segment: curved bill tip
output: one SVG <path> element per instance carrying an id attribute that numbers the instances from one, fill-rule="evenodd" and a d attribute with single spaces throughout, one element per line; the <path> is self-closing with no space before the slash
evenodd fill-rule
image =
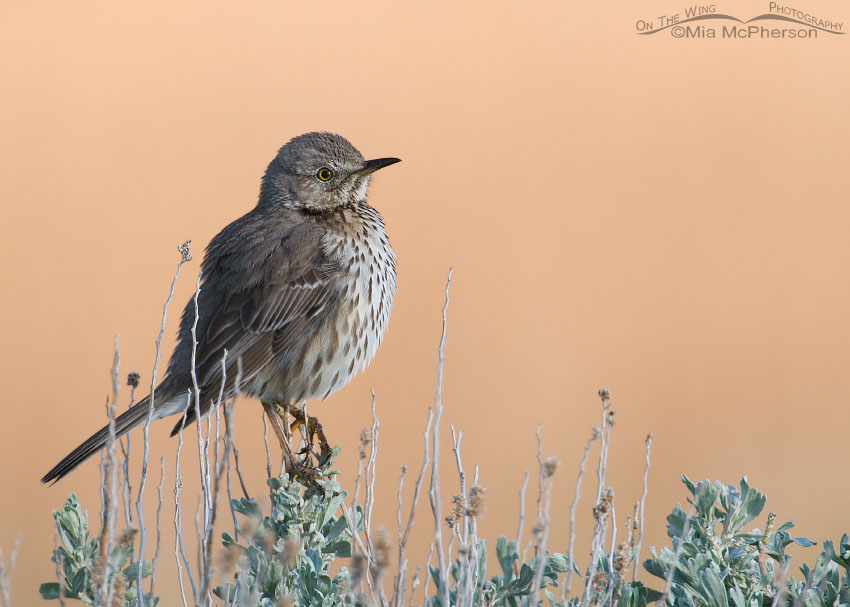
<path id="1" fill-rule="evenodd" d="M 365 162 L 363 167 L 359 172 L 363 175 L 368 175 L 382 168 L 383 168 L 402 161 L 398 158 L 381 158 L 379 159 L 370 160 Z"/>

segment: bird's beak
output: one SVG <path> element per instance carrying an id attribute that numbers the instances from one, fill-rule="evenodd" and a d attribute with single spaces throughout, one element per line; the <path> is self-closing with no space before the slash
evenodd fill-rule
<path id="1" fill-rule="evenodd" d="M 399 162 L 402 160 L 398 158 L 382 158 L 378 159 L 370 160 L 364 163 L 363 168 L 358 171 L 359 175 L 366 176 L 380 169 Z"/>

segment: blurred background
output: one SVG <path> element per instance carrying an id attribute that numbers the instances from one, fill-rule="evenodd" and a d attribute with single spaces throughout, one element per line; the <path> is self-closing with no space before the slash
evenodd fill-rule
<path id="1" fill-rule="evenodd" d="M 380 428 L 376 522 L 395 530 L 395 498 L 400 464 L 419 468 L 427 408 L 433 404 L 440 314 L 447 271 L 453 265 L 444 387 L 443 444 L 449 445 L 449 424 L 464 432 L 463 455 L 468 471 L 477 463 L 489 496 L 481 533 L 490 542 L 515 530 L 523 470 L 536 474 L 536 427 L 541 424 L 545 455 L 562 460 L 554 485 L 550 549 L 566 550 L 569 504 L 583 445 L 599 418 L 598 388 L 611 388 L 616 419 L 608 467 L 621 523 L 641 493 L 645 434 L 654 432 L 645 546 L 666 542 L 664 516 L 685 497 L 680 475 L 735 483 L 743 474 L 769 497 L 767 508 L 819 543 L 850 529 L 846 460 L 850 351 L 850 276 L 848 264 L 849 38 L 821 33 L 817 40 L 694 40 L 636 35 L 635 21 L 685 9 L 671 0 L 652 0 L 637 10 L 631 3 L 505 2 L 215 3 L 5 3 L 0 10 L 0 222 L 3 419 L 0 425 L 0 543 L 7 552 L 18 530 L 24 537 L 12 583 L 15 603 L 33 604 L 39 582 L 52 580 L 53 509 L 74 490 L 96 520 L 98 471 L 96 458 L 53 488 L 39 485 L 41 475 L 103 422 L 114 334 L 120 333 L 122 378 L 137 370 L 148 387 L 163 306 L 178 259 L 177 245 L 190 238 L 196 259 L 182 268 L 162 350 L 170 355 L 179 312 L 192 293 L 203 248 L 217 231 L 255 205 L 260 176 L 280 145 L 304 131 L 331 130 L 346 136 L 368 157 L 397 156 L 405 160 L 373 178 L 369 201 L 382 212 L 399 259 L 399 291 L 389 331 L 373 365 L 341 392 L 311 408 L 341 451 L 342 484 L 351 489 L 361 429 L 370 425 L 370 389 L 375 389 Z M 236 441 L 250 490 L 263 495 L 265 468 L 260 405 L 248 400 L 237 405 Z M 152 462 L 165 456 L 164 556 L 158 577 L 161 596 L 175 587 L 171 541 L 174 442 L 164 421 L 151 428 Z M 433 529 L 426 499 L 421 503 L 410 565 L 424 563 Z M 798 8 L 836 22 L 850 19 L 845 3 L 813 0 Z M 588 476 L 579 510 L 579 548 L 586 554 L 594 480 Z M 716 8 L 745 19 L 767 11 L 767 3 L 745 0 Z M 185 449 L 187 519 L 195 512 L 192 449 Z M 457 490 L 448 446 L 443 453 L 444 502 Z M 158 472 L 149 480 L 146 500 L 153 509 Z"/>

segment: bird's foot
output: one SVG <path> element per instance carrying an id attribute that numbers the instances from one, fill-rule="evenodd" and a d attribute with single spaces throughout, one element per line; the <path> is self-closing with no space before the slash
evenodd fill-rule
<path id="1" fill-rule="evenodd" d="M 315 458 L 317 465 L 320 466 L 327 462 L 331 454 L 331 447 L 325 435 L 321 424 L 317 418 L 312 416 L 306 416 L 306 424 L 304 411 L 295 407 L 287 407 L 288 413 L 292 415 L 294 420 L 289 427 L 291 433 L 303 425 L 306 425 L 306 444 L 298 453 L 300 455 L 305 455 L 305 462 L 311 456 Z M 315 452 L 315 439 L 318 439 L 319 453 Z"/>

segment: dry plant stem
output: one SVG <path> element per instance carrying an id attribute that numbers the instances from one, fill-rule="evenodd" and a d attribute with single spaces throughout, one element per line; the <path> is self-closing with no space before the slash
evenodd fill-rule
<path id="1" fill-rule="evenodd" d="M 182 488 L 182 478 L 180 472 L 180 457 L 183 441 L 183 430 L 185 426 L 188 409 L 188 405 L 192 395 L 187 398 L 187 405 L 183 415 L 180 429 L 178 433 L 178 443 L 175 462 L 175 481 L 174 490 L 175 512 L 174 518 L 175 538 L 175 547 L 174 554 L 177 565 L 178 579 L 181 597 L 184 607 L 187 607 L 182 571 L 181 560 L 185 563 L 188 576 L 192 587 L 193 597 L 197 595 L 194 582 L 189 564 L 184 549 L 182 539 L 182 510 L 179 498 L 179 493 Z"/>
<path id="2" fill-rule="evenodd" d="M 445 290 L 445 301 L 442 311 L 442 331 L 438 349 L 437 377 L 435 395 L 435 413 L 432 442 L 432 456 L 429 496 L 430 503 L 434 517 L 436 546 L 440 586 L 441 603 L 444 607 L 450 605 L 446 556 L 443 549 L 441 506 L 441 499 L 439 487 L 439 430 L 443 407 L 442 402 L 442 390 L 443 370 L 445 358 L 444 352 L 446 337 L 446 314 L 449 301 L 449 290 L 451 282 L 452 269 L 450 268 L 448 273 Z"/>
<path id="3" fill-rule="evenodd" d="M 518 493 L 519 495 L 519 517 L 515 542 L 515 546 L 518 550 L 520 544 L 525 520 L 526 519 L 525 510 L 525 498 L 529 477 L 529 470 L 524 471 L 524 475 L 522 483 Z"/>
<path id="4" fill-rule="evenodd" d="M 132 488 L 130 483 L 129 466 L 131 447 L 130 433 L 127 433 L 119 442 L 122 452 L 122 469 L 123 473 L 122 488 L 122 503 L 125 520 L 125 525 L 128 527 L 132 526 L 132 514 L 130 504 L 130 496 L 132 493 Z M 130 388 L 130 401 L 127 409 L 132 408 L 134 403 L 135 389 L 135 384 L 128 381 Z"/>
<path id="5" fill-rule="evenodd" d="M 378 433 L 380 425 L 380 419 L 376 417 L 375 394 L 374 389 L 371 392 L 371 409 L 372 419 L 371 432 L 370 453 L 365 472 L 365 489 L 364 528 L 367 545 L 371 553 L 374 553 L 371 537 L 371 526 L 375 495 L 376 467 L 376 461 L 378 438 Z"/>
<path id="6" fill-rule="evenodd" d="M 285 430 L 280 417 L 277 413 L 274 406 L 269 403 L 262 403 L 265 413 L 268 418 L 284 452 L 286 458 L 291 462 L 296 462 L 295 457 L 291 450 Z M 269 458 L 267 471 L 270 478 L 271 472 L 271 465 Z"/>
<path id="7" fill-rule="evenodd" d="M 531 592 L 534 599 L 534 605 L 539 604 L 540 587 L 546 558 L 546 546 L 550 523 L 550 513 L 552 478 L 552 473 L 547 471 L 542 456 L 542 439 L 540 426 L 538 426 L 536 434 L 538 446 L 537 455 L 539 470 L 539 479 L 540 493 L 538 497 L 538 504 L 539 516 L 537 524 L 538 529 L 535 550 L 535 565 L 533 581 L 531 588 Z"/>
<path id="8" fill-rule="evenodd" d="M 462 432 L 455 430 L 454 426 L 450 426 L 452 442 L 452 451 L 455 457 L 456 466 L 458 471 L 459 487 L 459 497 L 461 501 L 461 519 L 453 525 L 452 542 L 455 538 L 456 533 L 459 541 L 458 554 L 459 566 L 457 586 L 457 607 L 465 607 L 469 601 L 467 596 L 469 577 L 468 565 L 469 553 L 468 539 L 469 533 L 468 527 L 466 479 L 462 464 L 461 451 Z M 461 547 L 466 547 L 466 558 L 461 557 Z M 450 561 L 452 558 L 451 543 L 447 552 Z"/>
<path id="9" fill-rule="evenodd" d="M 249 495 L 244 479 L 242 475 L 239 461 L 238 450 L 234 447 L 233 451 L 234 455 L 234 463 L 237 474 L 238 479 L 245 499 L 250 499 Z M 265 423 L 265 416 L 262 417 Z"/>
<path id="10" fill-rule="evenodd" d="M 569 566 L 565 582 L 562 586 L 561 596 L 562 602 L 566 603 L 571 585 L 574 568 L 574 548 L 576 533 L 576 510 L 580 497 L 580 489 L 587 461 L 592 444 L 596 439 L 598 435 L 598 430 L 594 428 L 585 446 L 578 473 L 576 480 L 574 494 L 569 510 L 570 529 L 569 536 L 568 552 Z"/>
<path id="11" fill-rule="evenodd" d="M 609 489 L 611 496 L 611 503 L 610 507 L 611 519 L 611 526 L 612 534 L 609 553 L 608 554 L 607 597 L 606 604 L 611 605 L 615 588 L 618 584 L 614 579 L 614 559 L 616 548 L 616 540 L 617 530 L 615 506 L 614 494 L 613 489 Z"/>
<path id="12" fill-rule="evenodd" d="M 419 575 L 421 570 L 421 566 L 417 566 L 415 570 L 411 579 L 411 588 L 408 603 L 408 607 L 413 607 L 414 595 L 416 589 L 420 583 L 419 579 Z"/>
<path id="13" fill-rule="evenodd" d="M 268 428 L 266 419 L 268 412 L 264 407 L 264 412 L 262 416 L 263 428 L 263 437 L 266 456 L 266 460 L 267 478 L 271 478 L 271 457 L 268 439 Z"/>
<path id="14" fill-rule="evenodd" d="M 648 475 L 651 464 L 651 446 L 653 438 L 653 434 L 649 433 L 646 437 L 645 441 L 646 449 L 644 474 L 643 475 L 643 488 L 641 496 L 638 503 L 638 523 L 639 527 L 637 541 L 632 558 L 634 559 L 633 568 L 632 581 L 636 580 L 644 531 L 644 521 L 645 503 L 648 492 Z"/>
<path id="15" fill-rule="evenodd" d="M 608 519 L 607 515 L 600 507 L 603 501 L 603 497 L 607 491 L 605 487 L 605 477 L 607 462 L 607 456 L 610 434 L 609 412 L 610 393 L 605 387 L 598 392 L 602 403 L 602 426 L 600 432 L 600 447 L 597 471 L 597 497 L 594 509 L 594 532 L 592 537 L 589 570 L 591 574 L 585 581 L 585 586 L 582 598 L 582 607 L 587 607 L 593 587 L 592 578 L 592 572 L 596 570 L 598 562 L 602 554 L 607 533 Z"/>
<path id="16" fill-rule="evenodd" d="M 432 576 L 430 575 L 431 561 L 435 547 L 433 542 L 430 543 L 428 556 L 426 562 L 426 570 L 425 581 L 423 587 L 423 605 L 427 607 L 428 601 L 428 589 L 430 580 Z"/>
<path id="17" fill-rule="evenodd" d="M 599 454 L 599 458 L 597 466 L 597 493 L 596 500 L 597 504 L 601 500 L 604 489 L 604 485 L 607 457 L 607 434 L 609 402 L 607 396 L 607 391 L 603 388 L 600 392 L 600 397 L 602 401 L 602 421 L 600 433 L 601 443 Z"/>
<path id="18" fill-rule="evenodd" d="M 455 427 L 451 427 L 454 454 L 458 471 L 461 497 L 463 504 L 463 511 L 459 538 L 466 551 L 465 555 L 459 553 L 458 557 L 461 561 L 460 577 L 458 586 L 457 603 L 458 607 L 471 607 L 473 603 L 474 592 L 478 579 L 478 550 L 475 518 L 469 514 L 470 504 L 468 500 L 469 495 L 466 485 L 466 477 L 463 467 L 461 453 L 462 432 L 455 432 Z M 478 477 L 478 469 L 476 465 L 473 484 L 477 483 Z"/>
<path id="19" fill-rule="evenodd" d="M 365 450 L 365 441 L 364 437 L 367 429 L 362 429 L 357 466 L 357 472 L 355 478 L 353 496 L 351 502 L 351 508 L 354 509 L 358 503 L 361 485 L 363 466 L 363 461 L 366 457 Z"/>
<path id="20" fill-rule="evenodd" d="M 163 501 L 163 495 L 162 491 L 165 474 L 164 456 L 160 458 L 160 467 L 161 475 L 158 487 L 158 504 L 156 514 L 156 529 L 157 531 L 156 538 L 155 552 L 151 564 L 150 597 L 154 596 L 154 589 L 156 570 L 161 544 L 161 513 Z"/>
<path id="21" fill-rule="evenodd" d="M 136 503 L 137 518 L 139 527 L 139 543 L 138 562 L 143 561 L 146 533 L 142 504 L 147 474 L 147 469 L 149 454 L 149 429 L 153 416 L 155 404 L 155 390 L 157 382 L 159 365 L 161 360 L 161 344 L 166 324 L 168 307 L 173 298 L 175 286 L 183 263 L 191 260 L 191 254 L 189 250 L 190 240 L 186 240 L 178 249 L 181 254 L 168 296 L 164 305 L 160 330 L 155 344 L 156 354 L 152 373 L 148 413 L 143 429 L 143 448 L 142 469 Z M 145 607 L 142 584 L 143 567 L 139 566 L 137 574 L 137 607 Z"/>
<path id="22" fill-rule="evenodd" d="M 397 523 L 397 541 L 399 548 L 398 568 L 394 579 L 393 588 L 393 594 L 389 604 L 395 605 L 403 605 L 404 599 L 404 585 L 406 562 L 403 558 L 403 552 L 401 548 L 402 538 L 402 518 L 403 500 L 402 495 L 404 480 L 407 470 L 407 466 L 402 464 L 399 476 L 397 495 L 397 509 L 396 513 Z"/>
<path id="23" fill-rule="evenodd" d="M 116 519 L 118 515 L 117 504 L 118 499 L 117 488 L 117 463 L 115 447 L 115 409 L 118 398 L 119 385 L 118 380 L 118 369 L 120 361 L 119 336 L 115 333 L 113 360 L 110 370 L 110 374 L 112 382 L 112 399 L 107 403 L 108 433 L 106 448 L 106 456 L 102 459 L 103 465 L 103 471 L 101 483 L 102 519 L 102 529 L 100 537 L 100 557 L 103 568 L 103 578 L 101 587 L 97 589 L 97 599 L 105 605 L 111 605 L 114 592 L 114 572 L 110 557 L 114 544 Z"/>
<path id="24" fill-rule="evenodd" d="M 205 531 L 205 548 L 206 552 L 204 556 L 205 568 L 203 572 L 201 591 L 200 596 L 207 599 L 209 605 L 212 605 L 212 599 L 209 593 L 209 589 L 211 578 L 212 568 L 209 564 L 211 560 L 210 545 L 218 508 L 218 497 L 220 493 L 223 470 L 223 462 L 229 459 L 232 446 L 232 429 L 226 420 L 224 443 L 224 450 L 221 457 L 216 456 L 215 467 L 213 474 L 213 481 L 212 504 L 209 521 Z M 216 414 L 218 420 L 218 410 L 222 402 L 224 385 L 226 380 L 226 364 L 227 350 L 225 350 L 222 360 L 222 391 L 219 396 L 219 401 L 216 405 Z M 236 386 L 240 384 L 241 378 L 237 377 Z M 231 416 L 226 413 L 224 419 L 229 420 Z M 224 408 L 228 407 L 226 402 Z"/>
<path id="25" fill-rule="evenodd" d="M 399 534 L 398 557 L 399 569 L 393 603 L 397 607 L 403 606 L 403 593 L 405 586 L 406 560 L 404 556 L 407 542 L 414 520 L 415 511 L 419 501 L 421 489 L 426 469 L 431 460 L 431 455 L 429 450 L 430 444 L 429 440 L 433 418 L 433 410 L 429 408 L 423 437 L 424 447 L 424 454 L 422 464 L 414 487 L 414 491 L 406 526 L 402 534 L 400 525 L 401 501 L 399 496 Z M 412 598 L 413 588 L 411 588 L 411 600 Z M 399 490 L 401 489 L 401 480 Z"/>
<path id="26" fill-rule="evenodd" d="M 8 566 L 5 563 L 5 559 L 1 546 L 0 549 L 0 606 L 5 607 L 11 607 L 11 601 L 10 578 L 15 566 L 18 553 L 22 537 L 19 532 L 15 537 L 10 554 Z"/>
<path id="27" fill-rule="evenodd" d="M 198 446 L 200 479 L 201 483 L 202 517 L 203 525 L 198 525 L 199 529 L 206 529 L 210 518 L 211 502 L 211 492 L 209 484 L 208 459 L 208 452 L 205 445 L 201 421 L 200 403 L 201 395 L 196 373 L 197 337 L 197 326 L 199 319 L 199 310 L 198 299 L 200 292 L 201 273 L 199 273 L 196 280 L 196 286 L 193 300 L 195 313 L 191 332 L 192 340 L 191 363 L 190 373 L 192 382 L 193 403 L 195 415 L 196 431 Z M 207 553 L 206 534 L 199 530 L 198 534 L 200 539 L 198 565 L 201 579 L 207 567 L 204 557 Z M 197 594 L 195 598 L 196 602 L 201 602 L 204 598 Z"/>

